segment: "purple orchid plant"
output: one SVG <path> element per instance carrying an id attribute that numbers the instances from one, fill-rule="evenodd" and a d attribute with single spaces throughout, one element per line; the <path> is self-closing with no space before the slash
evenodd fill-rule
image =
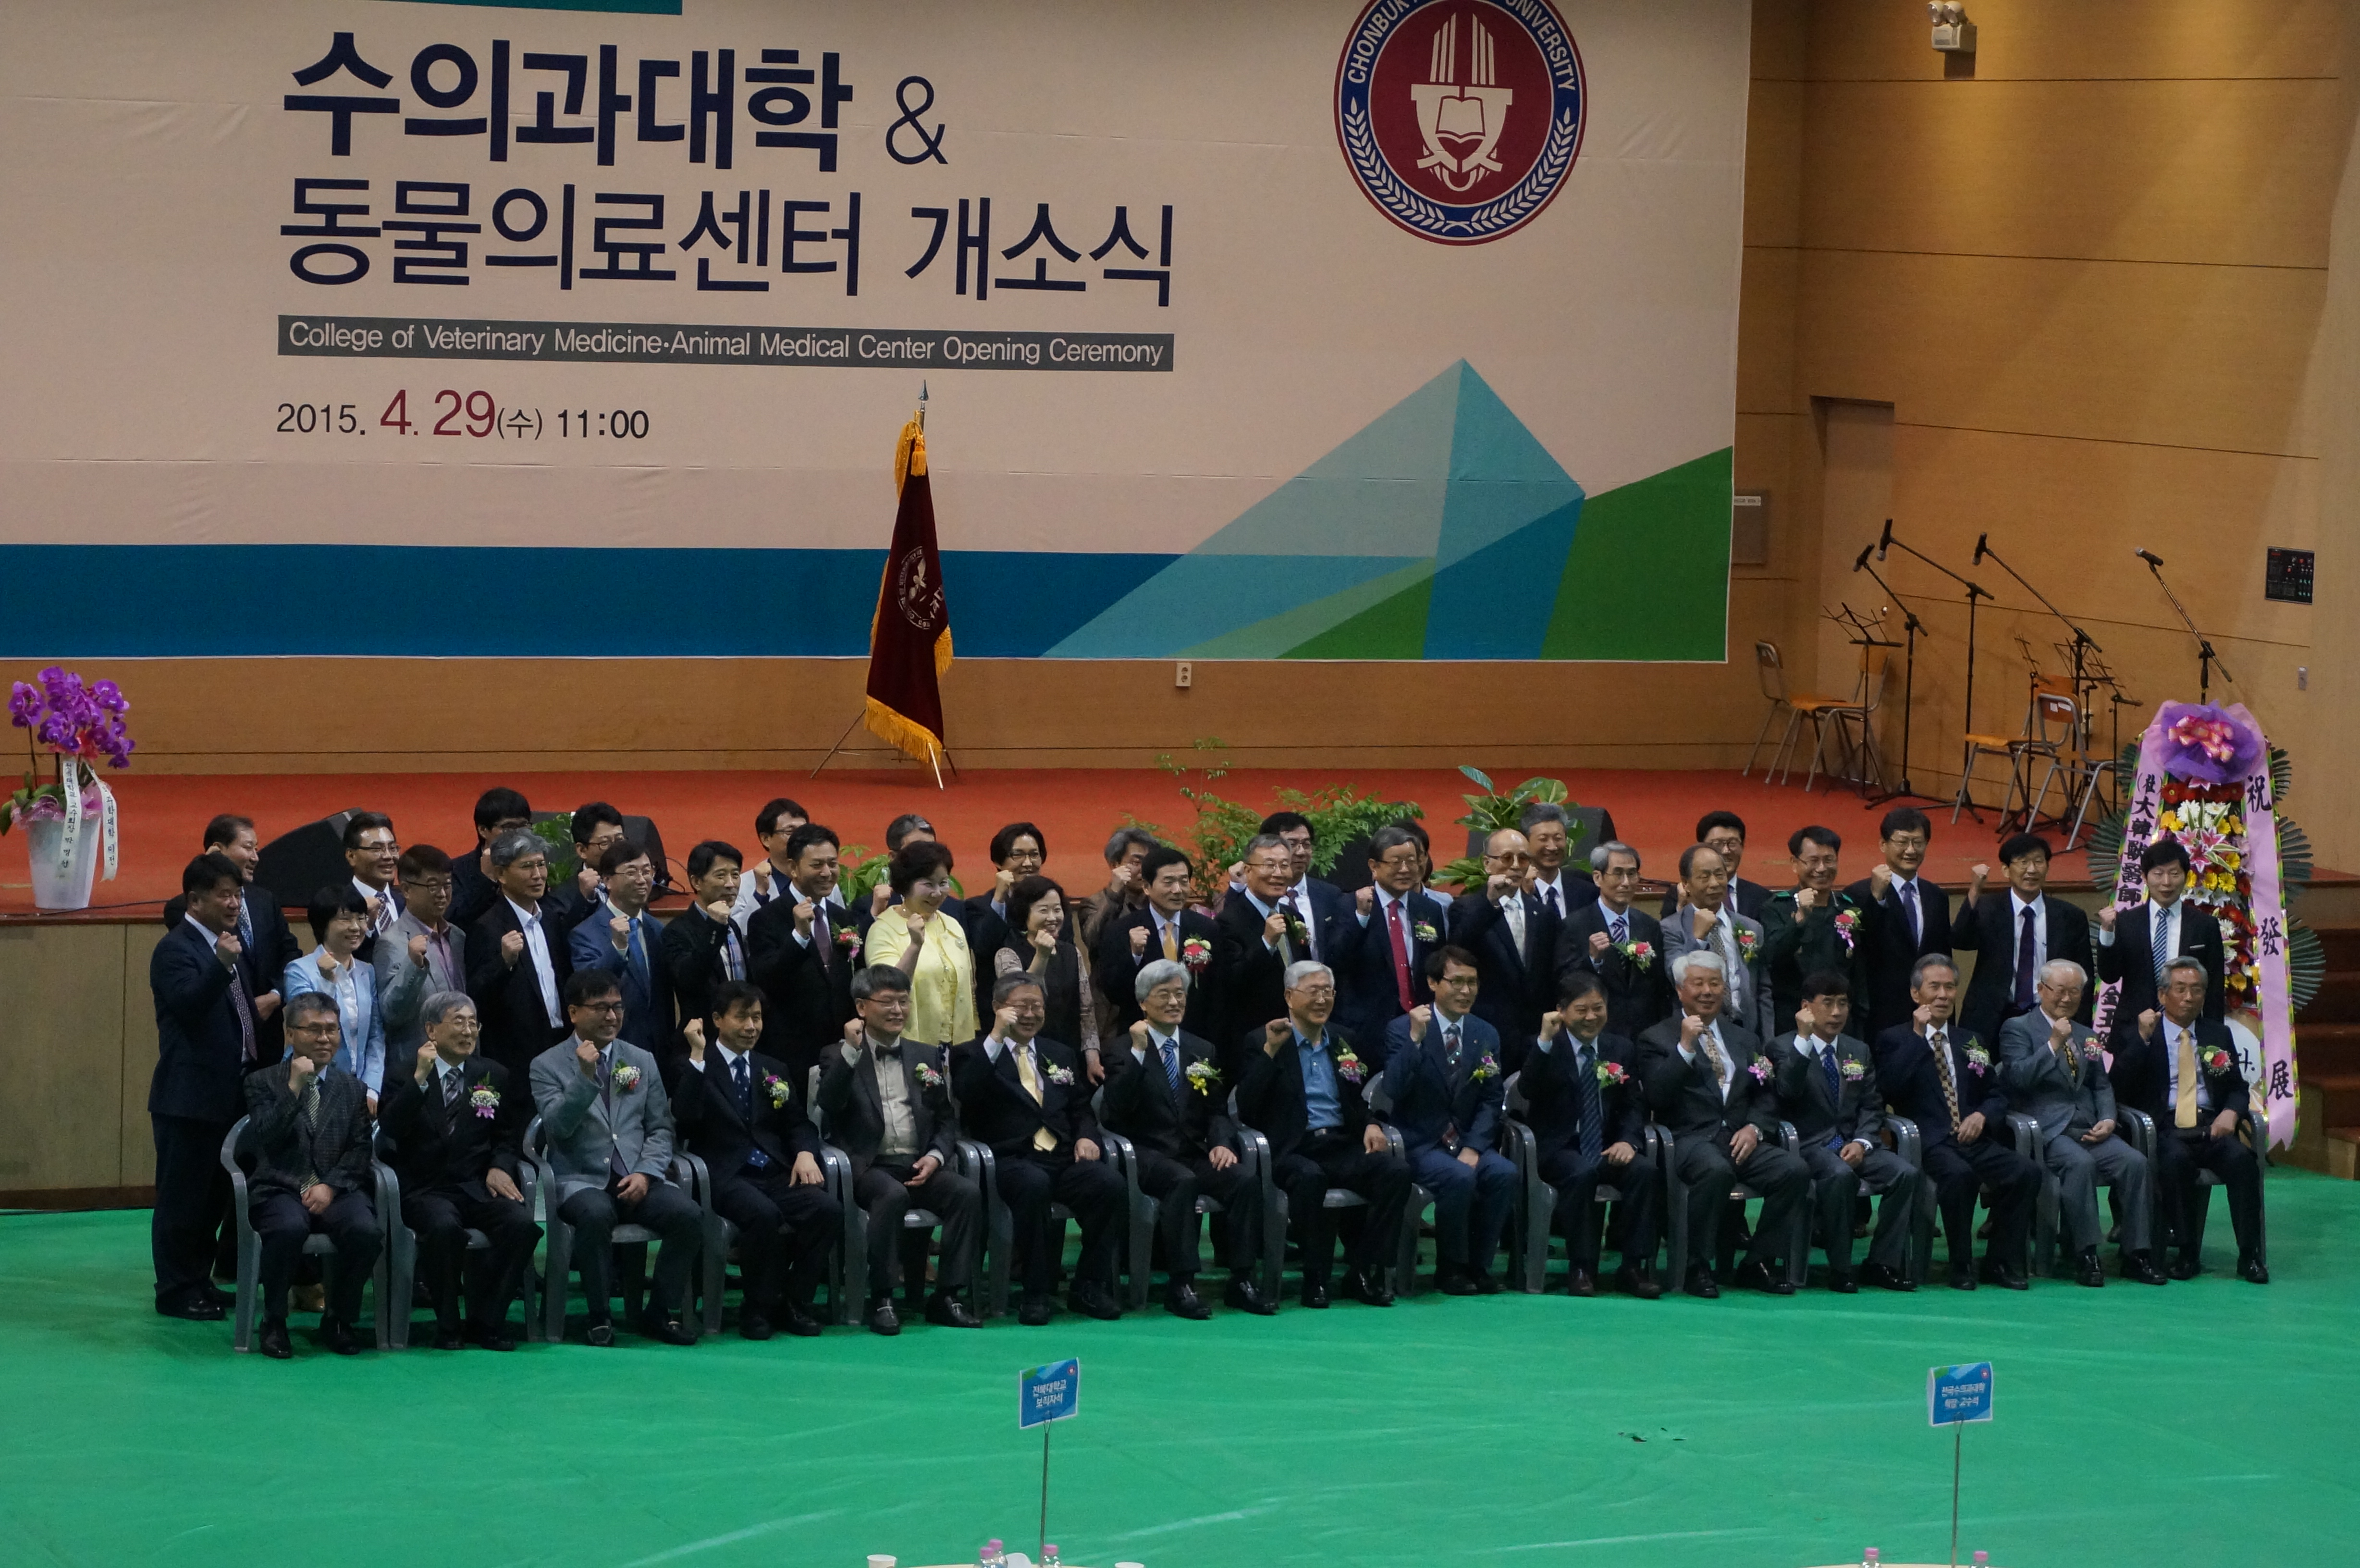
<path id="1" fill-rule="evenodd" d="M 103 680 L 86 684 L 79 674 L 53 666 L 39 672 L 37 683 L 15 681 L 7 706 L 10 724 L 27 732 L 28 768 L 22 787 L 0 802 L 0 834 L 18 822 L 60 820 L 66 815 L 61 761 L 69 757 L 94 768 L 101 758 L 115 770 L 128 768 L 135 745 L 124 721 L 129 703 L 115 681 Z M 57 779 L 42 783 L 38 746 L 47 747 L 60 761 Z M 100 800 L 93 784 L 85 784 L 82 791 L 84 810 L 98 811 Z"/>

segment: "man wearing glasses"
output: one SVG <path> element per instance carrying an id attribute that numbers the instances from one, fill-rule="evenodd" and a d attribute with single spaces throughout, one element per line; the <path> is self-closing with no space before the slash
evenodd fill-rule
<path id="1" fill-rule="evenodd" d="M 390 818 L 375 811 L 355 811 L 347 820 L 342 842 L 354 885 L 368 904 L 369 925 L 358 955 L 365 963 L 373 961 L 376 938 L 390 929 L 402 911 L 402 895 L 396 887 L 399 849 Z"/>
<path id="2" fill-rule="evenodd" d="M 1609 1005 L 1609 1031 L 1632 1040 L 1674 1010 L 1665 938 L 1658 920 L 1633 904 L 1642 877 L 1639 854 L 1627 844 L 1611 840 L 1596 846 L 1590 855 L 1598 887 L 1598 901 L 1568 914 L 1558 934 L 1556 967 L 1559 974 L 1580 969 L 1597 975 L 1605 989 Z"/>
<path id="3" fill-rule="evenodd" d="M 466 989 L 476 1005 L 482 1023 L 481 1051 L 516 1074 L 526 1073 L 541 1052 L 568 1034 L 567 1019 L 559 999 L 572 968 L 566 938 L 544 924 L 541 900 L 546 892 L 548 867 L 545 845 L 530 831 L 513 830 L 495 837 L 486 855 L 500 895 L 479 920 L 470 942 Z"/>
<path id="4" fill-rule="evenodd" d="M 427 1025 L 422 1014 L 423 1002 L 437 992 L 465 991 L 469 955 L 466 930 L 449 920 L 454 885 L 453 864 L 439 847 L 421 844 L 403 852 L 399 861 L 399 880 L 406 908 L 375 953 L 377 994 L 385 1025 L 388 1062 L 395 1069 L 413 1056 L 426 1040 Z"/>
<path id="5" fill-rule="evenodd" d="M 1559 917 L 1534 895 L 1535 863 L 1525 836 L 1516 829 L 1500 829 L 1490 835 L 1484 847 L 1484 884 L 1463 892 L 1451 905 L 1448 928 L 1454 941 L 1473 953 L 1480 977 L 1474 1012 L 1496 1030 L 1511 1054 L 1518 1059 L 1539 1033 L 1541 1018 L 1555 989 L 1554 962 Z"/>

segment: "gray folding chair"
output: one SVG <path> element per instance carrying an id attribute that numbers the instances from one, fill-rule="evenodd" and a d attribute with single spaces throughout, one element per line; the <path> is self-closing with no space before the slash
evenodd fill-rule
<path id="1" fill-rule="evenodd" d="M 1669 1274 L 1676 1279 L 1684 1279 L 1688 1261 L 1688 1185 L 1678 1176 L 1676 1142 L 1668 1129 L 1651 1124 L 1648 1136 L 1662 1149 L 1666 1217 L 1665 1232 L 1670 1251 Z M 1807 1278 L 1811 1206 L 1808 1200 L 1799 1208 L 1785 1247 L 1786 1278 L 1799 1289 Z M 1780 1145 L 1791 1152 L 1798 1150 L 1800 1141 L 1791 1123 L 1779 1123 Z M 1732 1185 L 1731 1199 L 1742 1202 L 1758 1200 L 1763 1195 L 1741 1181 Z"/>
<path id="2" fill-rule="evenodd" d="M 545 1201 L 543 1269 L 538 1281 L 528 1279 L 527 1290 L 538 1288 L 543 1309 L 543 1338 L 552 1344 L 564 1341 L 570 1276 L 574 1270 L 574 1228 L 561 1217 L 562 1190 L 549 1158 L 541 1116 L 534 1116 L 523 1137 L 523 1156 Z M 621 1284 L 628 1323 L 639 1317 L 645 1290 L 647 1246 L 661 1240 L 656 1232 L 638 1224 L 620 1222 L 610 1235 L 611 1247 L 626 1256 L 624 1268 L 609 1276 Z M 695 1197 L 700 1191 L 702 1161 L 676 1155 L 667 1171 L 669 1178 Z M 707 1303 L 708 1332 L 714 1332 L 716 1307 Z M 708 1243 L 712 1217 L 707 1207 Z"/>
<path id="3" fill-rule="evenodd" d="M 824 1068 L 816 1063 L 810 1071 L 806 1103 L 809 1114 L 823 1140 L 823 1164 L 829 1171 L 832 1184 L 841 1173 L 842 1189 L 838 1194 L 844 1216 L 844 1230 L 830 1273 L 831 1301 L 837 1323 L 850 1323 L 855 1301 L 865 1297 L 867 1287 L 868 1216 L 855 1198 L 851 1157 L 827 1140 L 826 1118 L 817 1104 L 817 1090 Z M 925 1236 L 942 1225 L 938 1213 L 914 1204 L 904 1214 L 903 1231 Z M 924 1283 L 923 1268 L 914 1271 L 905 1270 L 904 1290 L 913 1301 Z"/>
<path id="4" fill-rule="evenodd" d="M 1151 1292 L 1154 1238 L 1161 1201 L 1142 1191 L 1137 1149 L 1129 1137 L 1101 1128 L 1101 1136 L 1110 1159 L 1125 1180 L 1126 1193 L 1128 1276 L 1125 1295 L 1126 1305 L 1133 1309 L 1144 1307 Z M 1270 1179 L 1267 1163 L 1251 1143 L 1240 1159 L 1247 1172 L 1247 1179 L 1260 1188 L 1267 1188 Z M 1224 1214 L 1224 1206 L 1209 1194 L 1199 1194 L 1195 1204 L 1200 1215 Z M 1242 1259 L 1229 1260 L 1233 1275 L 1249 1265 Z M 1201 1273 L 1203 1256 L 1201 1229 L 1196 1269 Z M 1260 1199 L 1267 1211 L 1269 1202 L 1266 1191 Z"/>
<path id="5" fill-rule="evenodd" d="M 2156 1166 L 2158 1130 L 2152 1118 L 2143 1111 L 2125 1107 L 2119 1114 L 2132 1142 L 2147 1159 L 2152 1169 Z M 2197 1207 L 2190 1219 L 2200 1253 L 2210 1207 L 2210 1190 L 2222 1182 L 2211 1171 L 2200 1171 L 2196 1186 Z M 2267 1139 L 2248 1112 L 2240 1116 L 2239 1136 L 2246 1140 L 2265 1175 L 2268 1169 Z M 2267 1185 L 2265 1181 L 2259 1220 L 2256 1259 L 2267 1268 Z M 2158 1234 L 2157 1247 L 2159 1253 L 2165 1242 Z M 2158 1192 L 2158 1212 L 2159 1217 L 2163 1209 Z M 2159 1171 L 2155 1177 L 2159 1186 Z"/>
<path id="6" fill-rule="evenodd" d="M 1520 1182 L 1516 1207 L 1510 1225 L 1508 1279 L 1525 1293 L 1543 1293 L 1554 1225 L 1557 1191 L 1541 1174 L 1536 1136 L 1524 1117 L 1529 1109 L 1519 1087 L 1520 1073 L 1505 1079 L 1506 1111 L 1502 1123 L 1507 1146 L 1504 1153 L 1517 1168 Z M 1625 1195 L 1623 1185 L 1601 1181 L 1595 1201 L 1601 1205 L 1619 1201 Z M 1646 1153 L 1652 1157 L 1659 1153 L 1658 1127 L 1645 1128 Z M 1659 1179 L 1665 1162 L 1658 1159 Z"/>
<path id="7" fill-rule="evenodd" d="M 407 1349 L 414 1314 L 418 1251 L 417 1235 L 401 1217 L 399 1175 L 387 1166 L 390 1190 L 389 1208 L 379 1215 L 389 1256 L 389 1293 L 392 1304 L 389 1349 Z M 538 1342 L 542 1336 L 538 1313 L 537 1280 L 529 1260 L 521 1280 L 522 1314 L 528 1338 Z M 520 1160 L 520 1190 L 527 1213 L 535 1212 L 538 1188 L 535 1165 Z M 489 1237 L 472 1226 L 464 1232 L 468 1252 L 489 1251 Z M 397 1144 L 380 1123 L 375 1134 L 376 1153 L 380 1161 Z"/>
<path id="8" fill-rule="evenodd" d="M 1402 1220 L 1398 1255 L 1394 1269 L 1394 1289 L 1397 1295 L 1407 1298 L 1415 1292 L 1420 1234 L 1426 1211 L 1435 1204 L 1434 1193 L 1413 1179 Z M 1391 1111 L 1390 1098 L 1378 1077 L 1372 1075 L 1364 1086 L 1364 1099 L 1372 1118 L 1382 1118 Z M 1392 1154 L 1406 1160 L 1405 1143 L 1400 1132 L 1388 1122 L 1380 1122 Z"/>
<path id="9" fill-rule="evenodd" d="M 260 1236 L 251 1225 L 248 1177 L 242 1160 L 242 1143 L 251 1117 L 242 1116 L 225 1136 L 219 1158 L 232 1182 L 236 1240 L 237 1277 L 234 1322 L 234 1348 L 239 1352 L 250 1352 L 257 1320 L 266 1316 L 259 1297 Z M 389 1246 L 381 1248 L 371 1273 L 376 1337 L 379 1348 L 396 1348 Z M 373 1159 L 374 1197 L 380 1221 L 389 1237 L 399 1223 L 399 1183 L 390 1169 Z M 331 1237 L 314 1233 L 303 1242 L 303 1254 L 323 1258 L 323 1267 L 333 1269 L 334 1244 Z"/>

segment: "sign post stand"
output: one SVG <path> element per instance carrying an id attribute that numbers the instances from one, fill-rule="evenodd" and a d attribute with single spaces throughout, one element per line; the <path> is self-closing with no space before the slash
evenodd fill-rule
<path id="1" fill-rule="evenodd" d="M 1993 1421 L 1994 1378 L 1991 1362 L 1929 1367 L 1927 1388 L 1928 1422 L 1932 1426 L 1952 1425 L 1954 1432 L 1953 1491 L 1950 1560 L 1952 1568 L 1958 1563 L 1958 1527 L 1964 1423 Z"/>
<path id="2" fill-rule="evenodd" d="M 1079 1367 L 1077 1357 L 1020 1372 L 1020 1431 L 1037 1425 L 1043 1427 L 1043 1440 L 1040 1516 L 1035 1562 L 1045 1554 L 1051 1432 L 1055 1422 L 1078 1415 Z"/>

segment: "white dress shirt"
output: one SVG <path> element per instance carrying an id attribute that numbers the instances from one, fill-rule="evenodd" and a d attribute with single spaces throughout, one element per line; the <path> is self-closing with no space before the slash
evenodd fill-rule
<path id="1" fill-rule="evenodd" d="M 540 915 L 518 904 L 510 898 L 509 903 L 524 938 L 526 952 L 533 965 L 538 985 L 552 1027 L 563 1027 L 566 1019 L 561 1008 L 548 940 Z"/>
<path id="2" fill-rule="evenodd" d="M 1696 1061 L 1699 1051 L 1709 1051 L 1721 1066 L 1721 1099 L 1725 1105 L 1734 1083 L 1736 1070 L 1720 1033 L 1718 1019 L 1714 1019 L 1699 1037 L 1694 1049 L 1682 1048 L 1682 1056 L 1692 1062 Z"/>
<path id="3" fill-rule="evenodd" d="M 2018 892 L 2011 888 L 2009 897 L 2011 907 L 2007 950 L 2012 963 L 2021 940 L 2025 912 L 2029 909 L 2033 915 L 2034 945 L 2033 973 L 2036 976 L 2048 959 L 2045 899 L 2027 904 Z"/>

